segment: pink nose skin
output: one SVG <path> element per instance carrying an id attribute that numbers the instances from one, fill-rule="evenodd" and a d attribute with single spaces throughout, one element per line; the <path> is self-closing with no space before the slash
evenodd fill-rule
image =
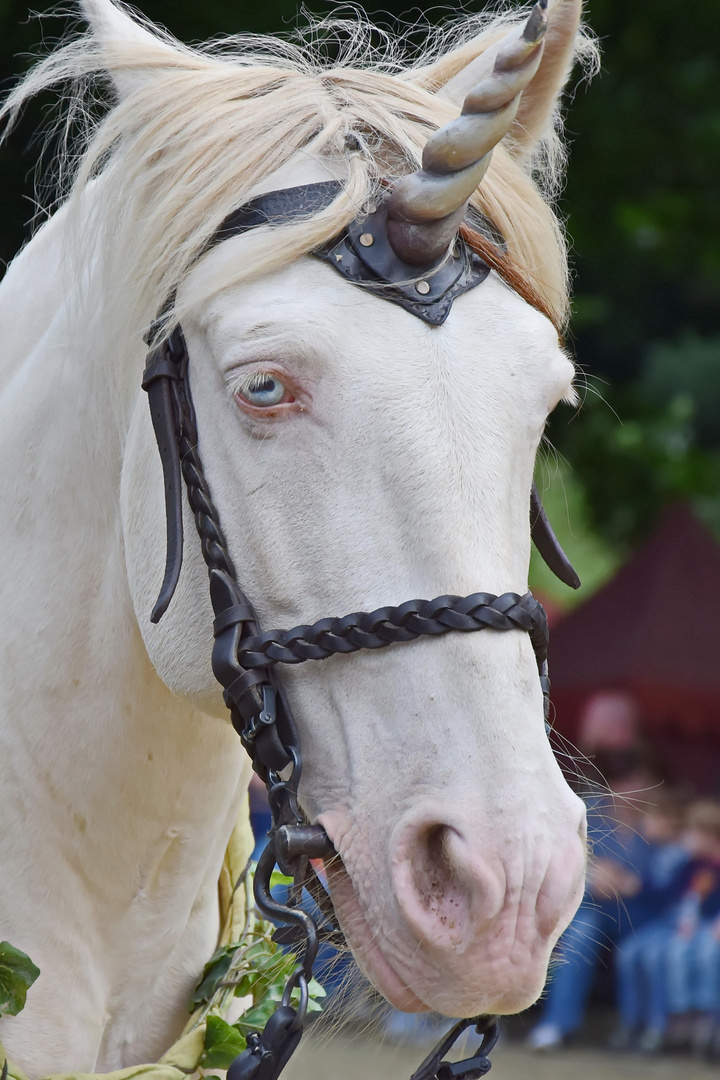
<path id="1" fill-rule="evenodd" d="M 400 822 L 394 835 L 391 855 L 396 898 L 401 918 L 420 944 L 434 952 L 450 947 L 455 951 L 471 950 L 492 929 L 491 939 L 501 939 L 516 952 L 522 937 L 529 952 L 535 953 L 539 939 L 554 939 L 568 922 L 578 901 L 584 875 L 585 853 L 584 822 L 575 828 L 569 821 L 566 831 L 554 830 L 552 835 L 538 836 L 532 844 L 509 836 L 504 843 L 479 827 L 472 830 L 432 820 L 421 820 L 413 813 L 414 821 Z"/>

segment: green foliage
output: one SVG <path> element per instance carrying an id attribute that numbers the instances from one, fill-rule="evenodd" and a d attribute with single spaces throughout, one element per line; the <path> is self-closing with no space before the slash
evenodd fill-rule
<path id="1" fill-rule="evenodd" d="M 218 948 L 206 965 L 203 971 L 203 975 L 190 1001 L 190 1013 L 201 1005 L 209 1003 L 218 989 L 219 984 L 227 977 L 233 958 L 238 948 L 237 944 Z"/>
<path id="2" fill-rule="evenodd" d="M 234 1026 L 229 1025 L 221 1017 L 210 1015 L 207 1020 L 203 1059 L 202 1063 L 204 1068 L 227 1068 L 231 1063 L 246 1047 L 245 1039 Z"/>
<path id="3" fill-rule="evenodd" d="M 40 970 L 25 953 L 14 947 L 8 941 L 1 941 L 0 946 L 0 1015 L 17 1015 L 23 1008 L 26 1002 L 27 992 L 40 974 Z"/>
<path id="4" fill-rule="evenodd" d="M 257 920 L 252 933 L 253 943 L 244 942 L 218 951 L 205 969 L 203 979 L 193 1000 L 194 1007 L 212 1001 L 223 981 L 231 983 L 233 994 L 238 997 L 249 997 L 252 1003 L 235 1023 L 229 1024 L 216 1015 L 208 1015 L 202 1066 L 209 1068 L 227 1068 L 234 1058 L 245 1049 L 247 1034 L 262 1029 L 281 1002 L 286 984 L 297 967 L 297 957 L 285 951 L 271 940 L 274 925 Z M 321 1011 L 320 1000 L 326 995 L 324 990 L 313 978 L 308 985 L 309 994 L 308 1011 Z M 296 1005 L 299 1000 L 299 990 L 291 994 L 291 1003 Z"/>
<path id="5" fill-rule="evenodd" d="M 204 1068 L 227 1068 L 234 1058 L 245 1049 L 247 1035 L 262 1028 L 281 1002 L 286 985 L 298 965 L 297 957 L 271 940 L 276 926 L 259 918 L 254 911 L 249 911 L 247 923 L 241 941 L 218 949 L 206 966 L 190 1005 L 191 1012 L 203 1008 L 208 1015 L 202 1064 Z M 241 1017 L 231 1025 L 219 1016 L 232 997 L 249 999 Z M 321 1001 L 326 992 L 313 978 L 308 985 L 308 1011 L 321 1011 Z M 270 885 L 288 884 L 292 880 L 279 873 L 274 873 Z M 299 990 L 294 990 L 290 1002 L 296 1005 L 299 1001 Z M 248 892 L 252 893 L 252 868 L 248 877 Z"/>
<path id="6" fill-rule="evenodd" d="M 698 444 L 694 423 L 696 407 L 693 399 L 688 393 L 678 393 L 660 405 L 652 401 L 641 382 L 606 391 L 603 398 L 589 393 L 580 415 L 558 435 L 558 421 L 553 422 L 550 433 L 553 442 L 559 445 L 581 479 L 589 527 L 621 554 L 625 554 L 653 528 L 662 507 L 678 499 L 691 499 L 710 522 L 720 517 L 720 497 L 718 490 L 720 455 L 716 447 L 704 448 Z"/>
<path id="7" fill-rule="evenodd" d="M 693 441 L 700 447 L 714 447 L 720 444 L 720 336 L 700 337 L 695 331 L 685 331 L 678 341 L 657 343 L 649 348 L 640 379 L 640 390 L 645 392 L 650 402 L 661 407 L 682 395 L 692 403 L 692 417 Z"/>
<path id="8" fill-rule="evenodd" d="M 622 3 L 617 0 L 590 0 L 585 14 L 603 42 L 603 72 L 589 88 L 581 88 L 569 110 L 571 158 L 563 204 L 574 245 L 577 353 L 585 368 L 623 382 L 640 371 L 648 342 L 677 337 L 685 328 L 708 334 L 716 329 L 720 287 L 720 202 L 716 196 L 718 164 L 720 160 L 720 61 L 715 44 L 717 0 L 698 0 L 683 14 L 671 0 L 659 0 L 651 5 Z"/>

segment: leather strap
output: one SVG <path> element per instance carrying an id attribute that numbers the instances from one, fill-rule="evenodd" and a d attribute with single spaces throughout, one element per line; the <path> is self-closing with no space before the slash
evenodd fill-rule
<path id="1" fill-rule="evenodd" d="M 270 667 L 279 663 L 295 664 L 310 660 L 322 660 L 337 654 L 346 654 L 361 650 L 383 648 L 393 643 L 412 641 L 423 635 L 440 636 L 452 631 L 472 632 L 489 628 L 498 631 L 521 629 L 534 635 L 539 665 L 545 659 L 547 647 L 547 620 L 544 610 L 531 594 L 506 593 L 499 597 L 489 593 L 477 593 L 465 597 L 443 596 L 430 600 L 411 600 L 397 607 L 383 607 L 371 612 L 358 612 L 339 618 L 325 618 L 312 625 L 301 625 L 287 631 L 275 630 L 243 639 L 238 650 L 238 661 L 243 668 Z"/>
<path id="2" fill-rule="evenodd" d="M 540 555 L 554 574 L 565 584 L 574 589 L 580 588 L 581 582 L 579 578 L 558 540 L 547 517 L 534 481 L 531 490 L 530 520 L 531 536 Z"/>

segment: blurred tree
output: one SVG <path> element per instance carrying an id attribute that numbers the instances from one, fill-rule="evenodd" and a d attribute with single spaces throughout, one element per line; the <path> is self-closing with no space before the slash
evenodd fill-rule
<path id="1" fill-rule="evenodd" d="M 589 0 L 587 18 L 604 43 L 603 72 L 590 89 L 581 88 L 570 110 L 568 128 L 572 142 L 571 163 L 563 205 L 574 244 L 576 295 L 573 329 L 580 359 L 586 369 L 609 376 L 616 383 L 638 373 L 648 344 L 663 338 L 676 338 L 685 327 L 707 334 L 716 330 L 720 295 L 720 201 L 716 196 L 720 157 L 720 60 L 716 45 L 717 0 L 698 0 L 683 12 L 670 0 L 656 0 L 652 5 L 623 3 L 618 0 Z"/>
<path id="2" fill-rule="evenodd" d="M 648 349 L 640 381 L 640 389 L 645 392 L 650 403 L 661 405 L 679 394 L 687 395 L 693 401 L 693 441 L 706 448 L 720 446 L 720 335 L 703 338 L 693 331 L 686 331 L 678 341 L 656 343 Z"/>
<path id="3" fill-rule="evenodd" d="M 589 383 L 583 413 L 571 424 L 560 413 L 551 424 L 550 437 L 581 478 L 591 527 L 625 551 L 652 528 L 664 504 L 678 497 L 690 497 L 705 519 L 720 532 L 720 342 L 716 337 L 720 304 L 720 203 L 715 195 L 720 164 L 720 64 L 712 28 L 717 12 L 716 0 L 698 0 L 684 13 L 668 0 L 658 0 L 652 5 L 628 5 L 615 0 L 589 0 L 587 18 L 603 41 L 603 72 L 590 89 L 580 88 L 568 115 L 571 161 L 562 206 L 567 214 L 575 273 L 574 350 Z"/>
<path id="4" fill-rule="evenodd" d="M 634 544 L 646 536 L 655 523 L 662 507 L 679 499 L 690 499 L 710 526 L 720 529 L 720 499 L 718 495 L 718 477 L 720 473 L 720 450 L 716 447 L 701 447 L 696 436 L 694 399 L 687 393 L 675 393 L 660 405 L 650 401 L 642 379 L 603 395 L 587 390 L 581 413 L 570 423 L 560 417 L 553 418 L 548 434 L 582 483 L 587 520 L 594 533 L 609 541 L 617 552 L 628 554 Z M 554 437 L 560 428 L 561 438 Z"/>

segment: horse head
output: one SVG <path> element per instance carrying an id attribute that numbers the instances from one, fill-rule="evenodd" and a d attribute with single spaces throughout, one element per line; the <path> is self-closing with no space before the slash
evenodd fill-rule
<path id="1" fill-rule="evenodd" d="M 233 97 L 233 68 L 199 72 L 219 101 L 192 105 L 194 71 L 177 52 L 143 66 L 143 48 L 159 49 L 154 39 L 132 41 L 135 75 L 123 68 L 120 108 L 134 111 L 139 140 L 149 139 L 141 125 L 161 127 L 163 109 L 184 103 L 193 120 L 179 112 L 172 138 L 158 134 L 156 169 L 172 174 L 172 197 L 183 215 L 199 183 L 212 225 L 229 194 L 212 206 L 204 189 L 228 184 L 224 145 L 234 162 L 237 204 L 269 191 L 334 179 L 342 182 L 336 200 L 309 219 L 228 239 L 200 256 L 179 284 L 174 313 L 185 332 L 202 459 L 241 580 L 265 627 L 310 623 L 323 616 L 445 594 L 525 592 L 529 554 L 528 501 L 535 456 L 548 414 L 560 399 L 572 397 L 572 368 L 550 317 L 561 305 L 563 273 L 553 221 L 525 171 L 552 117 L 576 35 L 579 4 L 559 3 L 551 10 L 547 40 L 528 44 L 518 27 L 461 66 L 457 53 L 401 77 L 343 66 L 312 73 L 281 64 L 237 70 L 243 88 Z M 516 1011 L 533 1002 L 543 986 L 550 950 L 572 915 L 582 891 L 584 857 L 583 806 L 566 785 L 547 740 L 535 660 L 526 634 L 455 635 L 289 669 L 282 678 L 298 721 L 305 765 L 299 800 L 309 820 L 323 824 L 338 852 L 328 872 L 336 912 L 362 968 L 393 1004 L 405 1009 L 434 1009 L 450 1015 Z M 488 174 L 476 197 L 544 303 L 530 304 L 496 271 L 479 287 L 458 298 L 443 326 L 432 326 L 369 291 L 352 287 L 312 253 L 379 198 L 382 181 L 404 174 L 417 148 L 478 84 L 485 146 L 470 151 L 463 190 L 440 209 L 444 234 L 423 245 L 423 208 L 438 177 L 422 173 L 399 180 L 389 201 L 397 248 L 408 263 L 436 258 L 450 243 L 483 171 Z M 168 687 L 220 716 L 225 714 L 208 664 L 210 623 L 205 574 L 196 548 L 189 553 L 176 598 L 159 626 L 149 623 L 162 557 L 161 490 L 146 407 L 137 405 L 123 467 L 126 551 L 135 611 L 152 661 Z M 138 39 L 136 24 L 97 4 L 100 41 Z M 519 73 L 525 88 L 487 106 L 486 97 Z M 179 126 L 188 123 L 206 142 L 198 150 Z M 233 102 L 239 102 L 235 130 L 222 131 Z M 457 174 L 440 163 L 437 176 L 457 187 Z M 525 50 L 513 71 L 507 59 L 513 48 Z"/>
<path id="2" fill-rule="evenodd" d="M 322 63 L 301 47 L 252 41 L 213 52 L 185 48 L 104 0 L 84 0 L 91 44 L 64 55 L 67 71 L 99 70 L 112 77 L 117 101 L 90 140 L 67 211 L 91 233 L 104 334 L 134 358 L 132 392 L 123 381 L 128 420 L 122 465 L 121 514 L 131 603 L 149 658 L 168 690 L 221 721 L 228 716 L 211 668 L 212 618 L 205 567 L 189 511 L 185 508 L 186 551 L 177 590 L 161 622 L 150 621 L 165 555 L 163 480 L 139 370 L 143 335 L 162 309 L 163 335 L 182 325 L 204 469 L 240 580 L 264 627 L 290 626 L 421 597 L 526 591 L 530 548 L 529 501 L 535 457 L 548 415 L 560 400 L 572 400 L 573 367 L 558 338 L 565 318 L 567 269 L 561 229 L 546 198 L 562 158 L 556 128 L 558 102 L 578 46 L 581 0 L 556 0 L 536 5 L 529 22 L 506 13 L 454 45 L 407 65 L 343 58 Z M 551 950 L 578 906 L 585 876 L 584 808 L 562 777 L 546 735 L 536 659 L 527 633 L 449 634 L 284 669 L 281 678 L 298 723 L 305 764 L 298 798 L 308 820 L 324 826 L 338 854 L 327 866 L 333 904 L 361 968 L 392 1003 L 407 1011 L 433 1009 L 452 1016 L 521 1010 L 541 993 Z M 388 243 L 408 268 L 441 265 L 459 230 L 489 270 L 482 283 L 456 296 L 445 321 L 436 326 L 370 289 L 349 282 L 318 254 L 377 207 L 386 207 Z M 311 214 L 211 243 L 227 216 L 264 193 L 335 181 L 335 197 Z"/>

